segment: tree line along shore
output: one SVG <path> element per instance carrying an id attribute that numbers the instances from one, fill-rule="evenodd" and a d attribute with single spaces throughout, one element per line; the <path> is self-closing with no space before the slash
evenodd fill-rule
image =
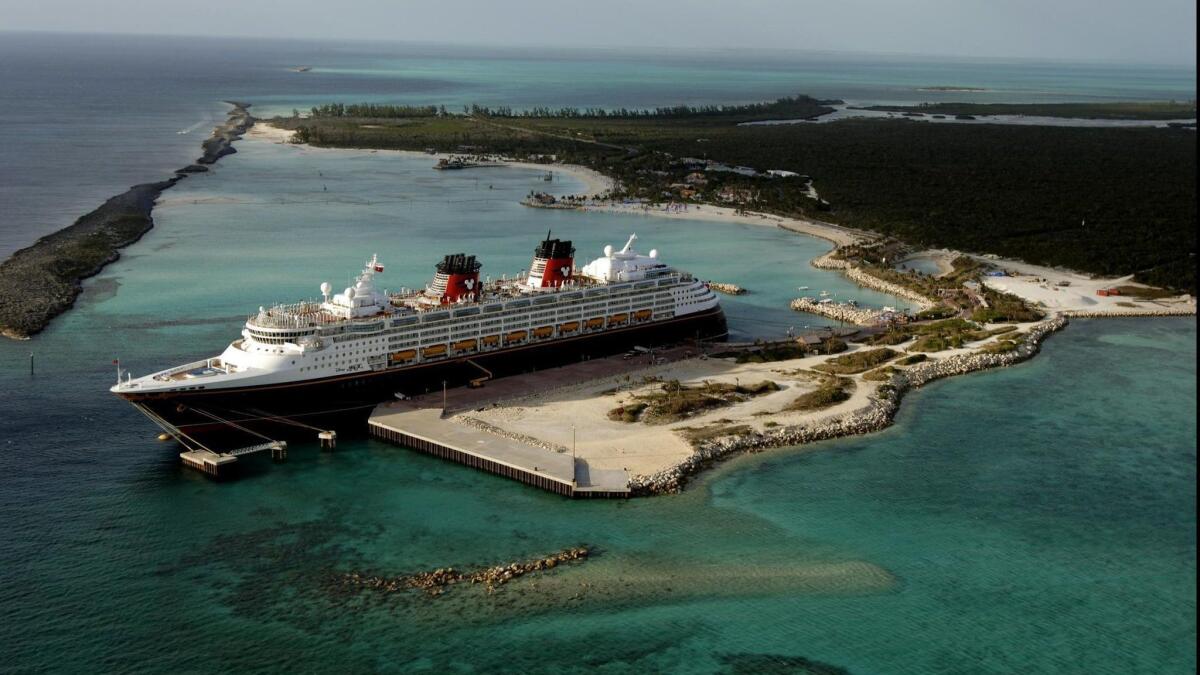
<path id="1" fill-rule="evenodd" d="M 134 243 L 153 227 L 152 209 L 160 194 L 191 174 L 204 172 L 221 158 L 236 151 L 233 145 L 255 122 L 248 110 L 250 104 L 227 101 L 232 107 L 227 117 L 201 145 L 202 153 L 196 162 L 175 171 L 173 176 L 163 181 L 136 185 L 104 202 L 101 206 L 79 218 L 70 226 L 41 238 L 31 246 L 16 252 L 0 266 L 0 334 L 13 339 L 26 339 L 45 328 L 52 319 L 71 307 L 82 290 L 81 280 L 99 273 L 104 267 L 119 258 L 119 249 Z"/>
<path id="2" fill-rule="evenodd" d="M 771 108 L 723 109 L 717 114 L 700 107 L 681 113 L 642 111 L 637 114 L 599 114 L 573 109 L 530 114 L 470 105 L 458 113 L 435 107 L 333 105 L 270 120 L 273 125 L 296 132 L 296 141 L 327 147 L 475 152 L 585 165 L 614 179 L 618 187 L 611 197 L 652 203 L 708 203 L 788 217 L 808 217 L 892 236 L 917 246 L 989 253 L 1046 266 L 1060 266 L 1107 276 L 1134 275 L 1139 282 L 1190 292 L 1195 291 L 1196 203 L 1196 146 L 1194 130 L 1174 128 L 1099 128 L 1001 125 L 935 125 L 905 120 L 851 119 L 831 123 L 739 126 L 774 114 Z M 790 118 L 820 117 L 832 103 L 801 96 L 781 100 Z M 1146 104 L 1129 104 L 1130 110 L 1154 109 Z"/>
<path id="3" fill-rule="evenodd" d="M 1185 102 L 1170 101 L 1062 103 L 1032 103 L 1018 104 L 949 102 L 927 103 L 916 105 L 880 105 L 864 106 L 865 110 L 952 116 L 965 115 L 979 117 L 1002 115 L 1012 115 L 1099 120 L 1143 120 L 1166 121 L 1187 120 L 1196 121 L 1196 106 L 1194 100 Z"/>

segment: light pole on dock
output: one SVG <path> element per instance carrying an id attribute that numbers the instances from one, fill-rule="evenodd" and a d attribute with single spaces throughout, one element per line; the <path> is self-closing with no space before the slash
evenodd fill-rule
<path id="1" fill-rule="evenodd" d="M 447 383 L 444 379 L 442 383 L 443 393 L 443 401 L 442 412 L 443 416 L 445 415 L 447 406 Z"/>

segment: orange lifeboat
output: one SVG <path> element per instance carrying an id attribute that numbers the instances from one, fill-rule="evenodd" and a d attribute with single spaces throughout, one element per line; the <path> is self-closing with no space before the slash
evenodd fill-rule
<path id="1" fill-rule="evenodd" d="M 410 362 L 415 358 L 417 354 L 416 350 L 404 350 L 402 351 L 394 352 L 389 355 L 389 359 L 392 365 Z"/>

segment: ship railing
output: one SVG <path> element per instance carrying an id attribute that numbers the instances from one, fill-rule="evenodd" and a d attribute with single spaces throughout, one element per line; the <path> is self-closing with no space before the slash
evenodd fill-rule
<path id="1" fill-rule="evenodd" d="M 153 376 L 154 379 L 160 381 L 168 381 L 177 375 L 199 368 L 208 367 L 209 361 L 204 360 L 181 365 L 158 373 Z"/>

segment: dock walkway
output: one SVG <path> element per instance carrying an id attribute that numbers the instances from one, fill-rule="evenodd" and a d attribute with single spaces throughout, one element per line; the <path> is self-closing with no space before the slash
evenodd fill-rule
<path id="1" fill-rule="evenodd" d="M 591 470 L 584 460 L 465 425 L 443 417 L 440 408 L 422 408 L 399 402 L 379 405 L 369 419 L 369 431 L 374 437 L 518 481 L 568 497 L 579 498 L 619 498 L 629 496 L 629 474 L 622 470 Z"/>

